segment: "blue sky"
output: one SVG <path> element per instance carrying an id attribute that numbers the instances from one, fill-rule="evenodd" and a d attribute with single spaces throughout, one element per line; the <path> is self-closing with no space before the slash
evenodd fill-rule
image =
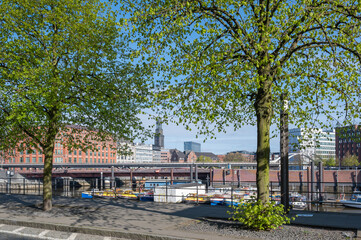
<path id="1" fill-rule="evenodd" d="M 196 138 L 196 130 L 192 131 L 187 131 L 184 126 L 180 125 L 178 126 L 174 124 L 167 125 L 163 124 L 163 130 L 165 138 L 164 140 L 165 148 L 171 149 L 176 148 L 182 151 L 184 150 L 184 141 L 192 141 L 196 142 L 201 143 L 201 150 L 207 152 L 212 152 L 216 154 L 225 154 L 232 151 L 241 150 L 256 151 L 257 145 L 257 131 L 255 126 L 245 126 L 235 132 L 232 128 L 228 128 L 226 133 L 215 133 L 216 139 L 209 139 L 204 142 L 205 137 L 203 136 Z M 279 137 L 271 139 L 271 152 L 279 151 Z M 149 139 L 146 143 L 154 143 L 153 139 Z"/>

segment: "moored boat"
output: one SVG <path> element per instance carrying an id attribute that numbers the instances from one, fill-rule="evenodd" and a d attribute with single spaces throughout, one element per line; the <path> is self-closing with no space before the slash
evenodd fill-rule
<path id="1" fill-rule="evenodd" d="M 209 201 L 209 196 L 205 194 L 199 194 L 198 197 L 196 193 L 191 193 L 189 194 L 188 194 L 184 201 L 187 203 L 208 203 Z"/>
<path id="2" fill-rule="evenodd" d="M 357 191 L 358 192 L 354 192 L 351 197 L 350 200 L 341 200 L 340 203 L 347 207 L 358 208 L 360 208 L 361 210 L 361 192 Z"/>
<path id="3" fill-rule="evenodd" d="M 134 193 L 132 190 L 126 190 L 124 191 L 118 195 L 119 198 L 126 199 L 138 199 L 138 196 L 135 194 Z"/>
<path id="4" fill-rule="evenodd" d="M 150 192 L 143 193 L 139 195 L 139 200 L 142 201 L 154 201 L 154 192 L 152 191 L 148 191 Z"/>
<path id="5" fill-rule="evenodd" d="M 82 198 L 86 198 L 89 199 L 93 198 L 92 192 L 82 192 L 82 196 L 81 194 Z"/>
<path id="6" fill-rule="evenodd" d="M 231 199 L 231 196 L 227 194 L 217 194 L 213 195 L 210 199 L 211 206 L 212 205 L 223 205 L 226 199 Z"/>

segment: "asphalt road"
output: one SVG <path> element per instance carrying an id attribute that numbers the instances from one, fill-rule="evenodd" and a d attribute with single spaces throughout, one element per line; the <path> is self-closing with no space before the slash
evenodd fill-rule
<path id="1" fill-rule="evenodd" d="M 19 235 L 15 233 L 16 234 L 8 233 L 0 233 L 0 239 L 5 240 L 36 240 L 40 238 L 28 237 Z"/>

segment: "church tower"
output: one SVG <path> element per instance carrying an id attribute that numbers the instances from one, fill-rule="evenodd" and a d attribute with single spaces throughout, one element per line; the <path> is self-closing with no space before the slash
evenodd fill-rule
<path id="1" fill-rule="evenodd" d="M 159 149 L 164 148 L 164 138 L 162 126 L 161 122 L 158 120 L 157 119 L 156 126 L 156 127 L 154 139 L 154 147 L 159 148 Z"/>

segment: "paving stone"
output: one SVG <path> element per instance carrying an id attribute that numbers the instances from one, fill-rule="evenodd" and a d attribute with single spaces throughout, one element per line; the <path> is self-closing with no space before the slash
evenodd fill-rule
<path id="1" fill-rule="evenodd" d="M 67 232 L 55 231 L 50 231 L 44 236 L 48 237 L 62 239 L 68 239 L 72 233 Z M 88 240 L 90 240 L 89 238 Z"/>
<path id="2" fill-rule="evenodd" d="M 76 238 L 74 239 L 77 240 L 104 240 L 104 236 L 91 235 L 87 234 L 77 234 Z"/>
<path id="3" fill-rule="evenodd" d="M 8 231 L 12 231 L 11 232 L 15 230 L 20 228 L 22 226 L 10 225 L 5 225 L 1 227 L 0 226 L 0 230 Z"/>
<path id="4" fill-rule="evenodd" d="M 26 228 L 20 231 L 19 232 L 21 233 L 34 235 L 38 236 L 41 232 L 45 231 L 44 229 L 34 228 L 26 227 Z"/>

